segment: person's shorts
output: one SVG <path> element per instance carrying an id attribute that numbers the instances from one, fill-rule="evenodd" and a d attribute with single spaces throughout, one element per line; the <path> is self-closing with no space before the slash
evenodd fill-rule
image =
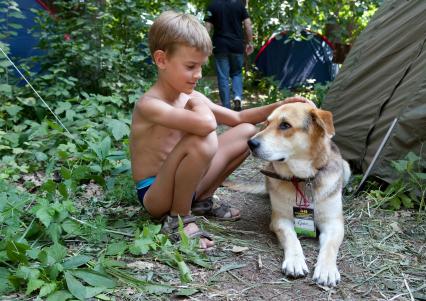
<path id="1" fill-rule="evenodd" d="M 157 177 L 153 176 L 148 178 L 140 180 L 136 185 L 136 187 L 138 198 L 143 208 L 144 206 L 143 200 L 146 193 L 154 182 L 156 178 Z"/>

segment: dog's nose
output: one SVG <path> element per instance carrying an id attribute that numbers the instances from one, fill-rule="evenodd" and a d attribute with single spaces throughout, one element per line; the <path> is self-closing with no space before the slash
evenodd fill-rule
<path id="1" fill-rule="evenodd" d="M 249 139 L 251 140 L 247 140 L 249 141 L 247 142 L 250 149 L 253 150 L 260 146 L 260 142 L 258 140 L 254 139 Z"/>

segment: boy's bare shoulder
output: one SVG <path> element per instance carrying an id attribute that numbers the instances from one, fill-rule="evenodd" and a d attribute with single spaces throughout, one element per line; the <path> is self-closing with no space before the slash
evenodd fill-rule
<path id="1" fill-rule="evenodd" d="M 154 94 L 150 93 L 147 92 L 140 97 L 135 104 L 135 110 L 139 111 L 141 113 L 145 112 L 147 113 L 151 110 L 156 108 L 160 104 L 165 102 L 160 98 Z"/>

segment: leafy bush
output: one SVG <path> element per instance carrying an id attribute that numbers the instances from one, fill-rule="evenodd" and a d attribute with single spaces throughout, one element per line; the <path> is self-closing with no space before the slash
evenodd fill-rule
<path id="1" fill-rule="evenodd" d="M 399 210 L 401 207 L 409 209 L 416 208 L 420 211 L 425 210 L 426 180 L 426 172 L 425 174 L 426 163 L 424 159 L 411 152 L 409 152 L 404 159 L 395 161 L 392 162 L 392 166 L 399 175 L 398 180 L 388 185 L 385 190 L 373 190 L 368 193 L 369 197 L 378 201 L 378 205 L 393 210 Z"/>

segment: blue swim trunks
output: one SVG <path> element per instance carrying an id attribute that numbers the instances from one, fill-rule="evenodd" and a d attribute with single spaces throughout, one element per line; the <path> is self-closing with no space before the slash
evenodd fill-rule
<path id="1" fill-rule="evenodd" d="M 142 206 L 143 207 L 144 207 L 143 200 L 144 196 L 150 187 L 154 182 L 156 178 L 155 176 L 151 176 L 153 177 L 146 178 L 139 181 L 136 185 L 137 192 L 138 198 Z"/>

